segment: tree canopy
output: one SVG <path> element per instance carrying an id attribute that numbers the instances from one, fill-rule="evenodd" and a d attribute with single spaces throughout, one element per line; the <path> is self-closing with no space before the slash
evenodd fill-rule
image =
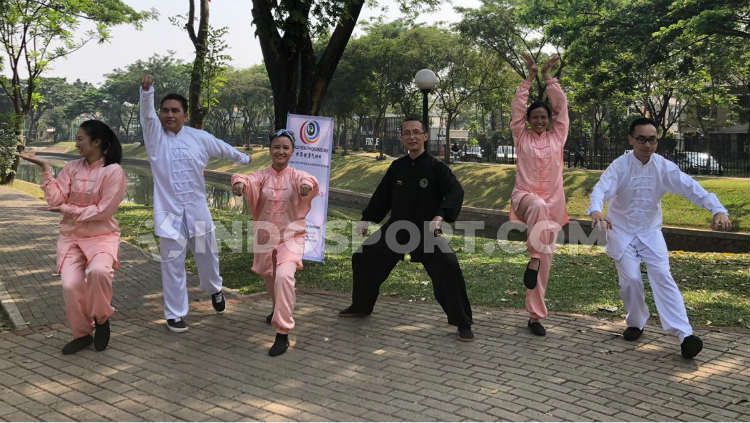
<path id="1" fill-rule="evenodd" d="M 152 12 L 139 12 L 118 0 L 67 0 L 63 1 L 49 0 L 0 0 L 0 46 L 4 55 L 1 65 L 11 73 L 10 79 L 0 79 L 0 87 L 5 95 L 11 100 L 14 114 L 13 118 L 14 130 L 17 137 L 17 150 L 22 151 L 25 144 L 23 133 L 24 120 L 34 104 L 35 96 L 38 92 L 37 81 L 55 60 L 62 58 L 92 41 L 105 42 L 110 36 L 109 29 L 116 24 L 129 23 L 137 26 L 154 15 Z M 12 182 L 18 162 L 16 158 L 6 175 L 0 175 L 0 183 Z M 80 31 L 82 22 L 93 22 L 94 30 Z"/>

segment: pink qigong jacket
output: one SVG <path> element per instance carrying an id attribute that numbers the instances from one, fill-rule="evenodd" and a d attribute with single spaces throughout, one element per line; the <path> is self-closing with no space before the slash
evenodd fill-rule
<path id="1" fill-rule="evenodd" d="M 60 207 L 63 217 L 60 223 L 60 233 L 57 246 L 57 268 L 59 273 L 65 253 L 74 246 L 80 247 L 89 262 L 97 253 L 106 253 L 114 258 L 115 269 L 119 267 L 118 253 L 120 238 L 119 224 L 114 216 L 126 192 L 127 186 L 127 178 L 121 166 L 115 163 L 105 167 L 103 158 L 90 165 L 83 158 L 66 163 L 56 179 L 49 170 L 43 174 L 44 180 L 41 185 L 47 202 L 51 207 Z"/>
<path id="2" fill-rule="evenodd" d="M 569 123 L 567 99 L 556 77 L 546 81 L 546 92 L 553 112 L 551 128 L 540 135 L 526 127 L 526 110 L 531 83 L 525 79 L 518 88 L 512 103 L 511 127 L 517 158 L 515 187 L 511 195 L 511 206 L 510 220 L 519 222 L 524 221 L 516 215 L 515 210 L 521 199 L 528 193 L 535 194 L 547 202 L 551 218 L 561 226 L 569 223 L 563 186 L 563 150 L 568 134 Z"/>
<path id="3" fill-rule="evenodd" d="M 270 167 L 247 175 L 236 174 L 231 177 L 231 185 L 241 181 L 245 187 L 244 196 L 253 216 L 254 246 L 252 271 L 260 275 L 272 275 L 274 268 L 274 258 L 277 265 L 287 262 L 295 262 L 298 270 L 303 268 L 302 261 L 306 229 L 305 218 L 311 207 L 312 200 L 319 192 L 319 185 L 315 177 L 303 171 L 288 167 L 279 172 Z M 313 188 L 306 197 L 300 196 L 299 189 L 305 183 Z"/>

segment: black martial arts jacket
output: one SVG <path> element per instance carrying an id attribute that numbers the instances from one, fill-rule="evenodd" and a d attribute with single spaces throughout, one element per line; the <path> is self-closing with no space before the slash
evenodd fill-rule
<path id="1" fill-rule="evenodd" d="M 442 216 L 446 222 L 455 222 L 463 204 L 463 189 L 449 167 L 425 151 L 413 161 L 408 154 L 392 162 L 379 184 L 362 214 L 362 220 L 380 223 L 390 211 L 390 216 L 386 225 L 399 220 L 408 220 L 424 231 L 425 222 L 429 222 L 436 216 Z"/>

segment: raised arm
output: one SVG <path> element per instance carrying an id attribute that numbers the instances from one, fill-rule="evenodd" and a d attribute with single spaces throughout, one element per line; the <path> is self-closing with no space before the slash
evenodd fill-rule
<path id="1" fill-rule="evenodd" d="M 83 207 L 67 204 L 61 205 L 61 211 L 65 214 L 77 216 L 76 223 L 82 223 L 106 219 L 112 217 L 116 212 L 127 190 L 127 178 L 122 168 L 117 164 L 111 164 L 105 168 L 109 171 L 103 176 L 99 201 L 95 204 Z"/>
<path id="2" fill-rule="evenodd" d="M 70 170 L 68 166 L 63 169 L 57 179 L 54 177 L 52 168 L 49 162 L 36 156 L 34 151 L 29 152 L 23 152 L 19 154 L 20 158 L 25 160 L 38 166 L 42 169 L 43 180 L 41 186 L 45 193 L 45 198 L 50 206 L 57 207 L 66 201 L 68 197 L 70 189 Z"/>
<path id="3" fill-rule="evenodd" d="M 217 157 L 237 163 L 246 164 L 250 163 L 251 157 L 239 151 L 234 147 L 223 141 L 209 134 L 207 145 L 207 151 L 210 157 Z"/>
<path id="4" fill-rule="evenodd" d="M 150 75 L 144 75 L 141 82 L 139 104 L 139 116 L 146 150 L 151 155 L 160 139 L 162 128 L 161 123 L 156 112 L 154 104 L 155 91 L 153 86 L 154 80 Z"/>
<path id="5" fill-rule="evenodd" d="M 317 179 L 312 175 L 306 172 L 297 170 L 296 173 L 297 176 L 296 181 L 296 190 L 302 198 L 303 197 L 308 198 L 310 201 L 319 194 L 319 185 Z"/>
<path id="6" fill-rule="evenodd" d="M 683 196 L 696 205 L 710 211 L 713 217 L 713 221 L 712 228 L 723 230 L 729 230 L 731 227 L 731 223 L 728 218 L 728 211 L 721 203 L 715 194 L 707 191 L 694 179 L 680 170 L 677 165 L 670 161 L 663 161 L 667 169 L 664 177 L 664 181 L 668 191 Z"/>
<path id="7" fill-rule="evenodd" d="M 60 172 L 56 179 L 54 176 L 50 166 L 43 166 L 43 180 L 41 186 L 45 194 L 45 199 L 50 207 L 59 207 L 67 201 L 71 187 L 71 175 L 70 166 L 66 165 Z"/>
<path id="8" fill-rule="evenodd" d="M 246 175 L 240 174 L 232 174 L 231 181 L 232 190 L 235 195 L 244 196 L 247 203 L 252 210 L 259 197 L 262 186 L 262 181 L 257 172 Z"/>
<path id="9" fill-rule="evenodd" d="M 553 113 L 551 129 L 555 136 L 554 138 L 563 143 L 566 141 L 569 127 L 569 121 L 567 97 L 561 87 L 558 79 L 551 76 L 551 70 L 556 66 L 559 61 L 559 56 L 553 55 L 543 67 L 543 74 L 546 84 L 546 93 Z"/>
<path id="10" fill-rule="evenodd" d="M 521 83 L 517 89 L 511 104 L 511 121 L 510 125 L 513 137 L 516 142 L 520 136 L 526 129 L 526 111 L 528 104 L 529 91 L 532 83 L 536 77 L 537 73 L 537 66 L 534 60 L 528 53 L 524 53 L 523 58 L 526 63 L 527 69 L 527 78 Z"/>

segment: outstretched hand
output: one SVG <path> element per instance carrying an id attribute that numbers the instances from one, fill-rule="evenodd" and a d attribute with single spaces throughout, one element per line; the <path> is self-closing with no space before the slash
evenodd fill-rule
<path id="1" fill-rule="evenodd" d="M 23 152 L 19 154 L 19 157 L 23 159 L 39 166 L 43 168 L 48 168 L 50 167 L 49 162 L 40 158 L 36 157 L 35 152 L 31 151 L 33 152 Z"/>
<path id="2" fill-rule="evenodd" d="M 238 196 L 242 196 L 245 190 L 245 186 L 242 182 L 238 182 L 232 185 L 232 191 L 234 195 Z"/>
<path id="3" fill-rule="evenodd" d="M 555 54 L 556 55 L 551 56 L 550 58 L 545 64 L 542 69 L 544 79 L 550 79 L 550 72 L 560 61 L 560 56 Z"/>
<path id="4" fill-rule="evenodd" d="M 144 91 L 148 91 L 153 84 L 154 83 L 154 79 L 151 75 L 147 74 L 142 77 L 141 84 L 141 86 Z"/>
<path id="5" fill-rule="evenodd" d="M 442 232 L 442 224 L 443 220 L 444 220 L 442 216 L 435 216 L 430 223 L 430 231 L 435 235 L 433 236 L 438 236 L 443 233 Z"/>
<path id="6" fill-rule="evenodd" d="M 605 218 L 601 212 L 597 211 L 591 214 L 592 220 L 592 229 L 607 230 L 612 229 L 611 223 Z"/>
<path id="7" fill-rule="evenodd" d="M 713 220 L 711 226 L 712 230 L 723 231 L 727 231 L 731 230 L 732 225 L 730 220 L 725 213 L 717 213 L 713 216 Z"/>
<path id="8" fill-rule="evenodd" d="M 536 63 L 533 57 L 527 52 L 526 52 L 521 55 L 527 67 L 527 80 L 532 80 L 536 77 L 538 68 Z"/>
<path id="9" fill-rule="evenodd" d="M 355 233 L 361 236 L 366 236 L 368 232 L 369 225 L 369 221 L 360 221 L 356 226 Z"/>

